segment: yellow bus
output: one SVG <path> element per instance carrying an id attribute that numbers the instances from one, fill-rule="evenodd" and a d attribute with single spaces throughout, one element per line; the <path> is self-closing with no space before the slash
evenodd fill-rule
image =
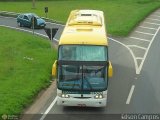
<path id="1" fill-rule="evenodd" d="M 112 77 L 113 72 L 111 63 L 108 57 L 108 42 L 106 33 L 105 28 L 104 16 L 102 11 L 96 10 L 73 10 L 70 14 L 65 27 L 59 41 L 58 50 L 58 58 L 53 65 L 52 70 L 52 75 L 56 78 L 57 82 L 57 105 L 70 106 L 102 107 L 106 107 L 107 101 L 107 95 L 108 81 L 109 77 Z"/>

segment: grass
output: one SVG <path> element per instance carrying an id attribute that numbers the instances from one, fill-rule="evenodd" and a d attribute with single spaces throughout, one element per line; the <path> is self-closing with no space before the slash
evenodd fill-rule
<path id="1" fill-rule="evenodd" d="M 65 23 L 69 14 L 71 10 L 76 9 L 96 9 L 104 11 L 105 15 L 107 31 L 110 34 L 118 36 L 125 36 L 142 20 L 151 12 L 160 7 L 160 0 L 57 0 L 55 1 L 38 1 L 36 4 L 36 9 L 32 9 L 32 2 L 0 2 L 0 10 L 10 11 L 19 12 L 32 12 L 36 13 L 41 16 L 45 16 L 44 9 L 44 7 L 48 6 L 49 10 L 48 17 L 58 21 L 63 21 L 61 22 Z"/>
<path id="2" fill-rule="evenodd" d="M 22 32 L 5 28 L 1 27 L 0 28 L 1 33 L 0 38 L 0 114 L 20 114 L 24 108 L 25 107 L 30 103 L 31 103 L 34 97 L 41 89 L 46 87 L 49 85 L 51 76 L 51 67 L 57 54 L 56 55 L 56 50 L 52 49 L 51 51 L 50 42 L 39 37 L 35 36 Z"/>

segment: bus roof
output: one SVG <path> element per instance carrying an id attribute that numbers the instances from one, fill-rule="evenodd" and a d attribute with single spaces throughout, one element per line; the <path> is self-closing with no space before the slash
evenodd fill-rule
<path id="1" fill-rule="evenodd" d="M 65 27 L 60 39 L 59 45 L 66 44 L 79 44 L 96 45 L 108 45 L 108 43 L 106 35 L 104 20 L 103 12 L 102 11 L 94 10 L 73 10 L 71 12 Z"/>

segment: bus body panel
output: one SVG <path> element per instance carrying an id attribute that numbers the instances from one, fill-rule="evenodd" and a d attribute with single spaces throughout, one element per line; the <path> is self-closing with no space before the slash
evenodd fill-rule
<path id="1" fill-rule="evenodd" d="M 60 96 L 59 96 L 62 92 L 61 90 L 57 90 L 57 95 L 58 93 L 57 103 L 58 105 L 67 106 L 75 106 L 90 107 L 105 107 L 107 104 L 107 90 L 102 92 L 104 93 L 103 94 L 104 98 L 100 99 L 95 99 L 95 97 L 96 93 L 92 92 L 91 94 L 85 94 L 84 93 L 82 98 L 81 96 L 82 94 L 66 94 L 69 95 L 69 98 L 63 98 Z"/>
<path id="2" fill-rule="evenodd" d="M 70 106 L 74 106 L 89 107 L 106 107 L 107 102 L 107 98 L 97 99 L 99 100 L 91 98 L 87 99 L 83 99 L 73 98 L 69 99 L 67 98 L 63 98 L 58 96 L 57 103 L 57 105 Z"/>
<path id="3" fill-rule="evenodd" d="M 60 38 L 59 45 L 70 44 L 82 44 L 99 45 L 103 45 L 107 46 L 108 44 L 106 32 L 105 28 L 105 24 L 103 12 L 98 10 L 73 10 L 70 14 L 65 27 L 62 34 Z M 97 19 L 100 19 L 101 23 L 100 21 L 100 25 L 95 25 L 94 23 L 98 21 L 99 22 Z M 91 16 L 80 16 L 83 14 L 91 14 Z M 70 24 L 73 20 L 75 23 L 76 24 L 70 25 Z M 84 21 L 82 23 L 78 22 L 80 21 Z M 96 17 L 96 18 L 94 17 L 95 15 Z"/>

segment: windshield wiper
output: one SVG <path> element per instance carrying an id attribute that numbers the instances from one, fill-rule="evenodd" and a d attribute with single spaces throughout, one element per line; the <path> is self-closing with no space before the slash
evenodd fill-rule
<path id="1" fill-rule="evenodd" d="M 82 73 L 84 73 L 83 75 L 85 76 L 82 76 L 82 82 L 84 77 L 86 81 L 90 88 L 90 90 L 92 90 L 92 86 L 88 80 L 88 79 L 85 74 L 84 72 L 84 70 L 82 70 Z M 86 68 L 85 70 L 87 70 Z M 82 68 L 83 68 L 83 67 L 82 66 Z M 82 85 L 83 87 L 83 84 Z"/>
<path id="2" fill-rule="evenodd" d="M 87 79 L 85 79 L 90 88 L 90 90 L 93 90 L 92 86 L 88 80 L 88 79 L 89 78 L 85 77 Z"/>

